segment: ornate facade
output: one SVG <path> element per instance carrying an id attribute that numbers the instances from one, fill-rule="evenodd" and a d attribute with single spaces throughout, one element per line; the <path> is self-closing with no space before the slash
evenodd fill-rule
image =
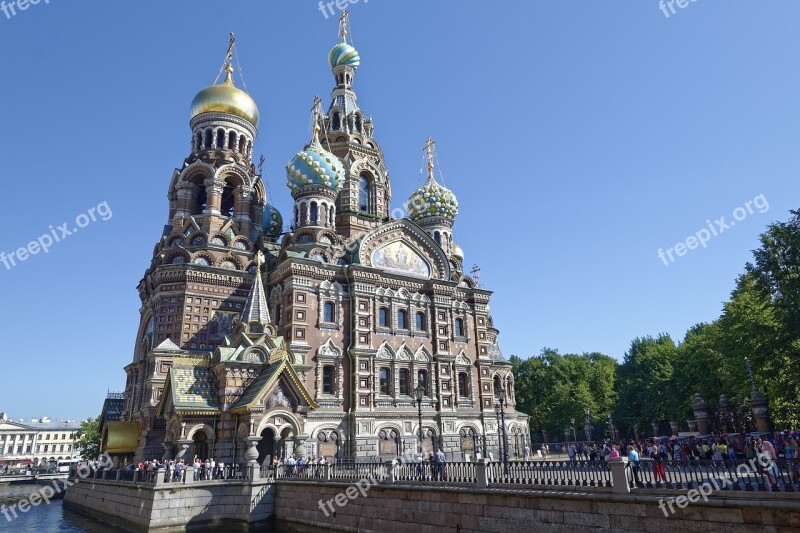
<path id="1" fill-rule="evenodd" d="M 415 389 L 422 388 L 422 433 L 426 452 L 438 448 L 456 457 L 498 452 L 499 419 L 495 409 L 500 389 L 506 392 L 505 417 L 511 453 L 521 453 L 528 434 L 527 416 L 514 411 L 514 384 L 510 365 L 501 355 L 489 306 L 490 294 L 463 272 L 463 252 L 453 241 L 453 225 L 459 208 L 454 195 L 434 179 L 433 142 L 428 140 L 428 182 L 410 196 L 407 218 L 390 218 L 391 185 L 382 150 L 374 138 L 373 120 L 360 110 L 352 83 L 361 60 L 347 40 L 346 19 L 340 30 L 341 40 L 328 55 L 335 83 L 327 113 L 316 99 L 313 140 L 288 163 L 286 182 L 295 201 L 289 229 L 284 232 L 282 215 L 269 205 L 263 181 L 252 161 L 252 147 L 257 134 L 258 110 L 254 101 L 234 84 L 232 70 L 233 40 L 227 56 L 225 81 L 201 91 L 192 102 L 190 155 L 173 175 L 168 189 L 169 219 L 139 287 L 141 320 L 132 363 L 126 366 L 127 380 L 122 420 L 106 424 L 105 435 L 138 423 L 140 437 L 124 451 L 137 458 L 212 456 L 219 461 L 265 460 L 290 454 L 350 458 L 398 455 L 418 448 L 420 431 Z"/>

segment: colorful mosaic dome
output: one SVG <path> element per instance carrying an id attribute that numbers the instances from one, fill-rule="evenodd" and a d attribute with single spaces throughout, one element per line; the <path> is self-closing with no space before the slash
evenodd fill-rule
<path id="1" fill-rule="evenodd" d="M 408 204 L 409 215 L 412 220 L 416 221 L 423 218 L 438 216 L 454 220 L 458 213 L 458 203 L 456 197 L 450 190 L 439 184 L 430 176 L 426 183 L 411 195 Z"/>
<path id="2" fill-rule="evenodd" d="M 320 185 L 338 192 L 341 188 L 345 173 L 344 167 L 337 157 L 323 148 L 320 144 L 315 133 L 315 137 L 309 146 L 302 151 L 297 153 L 287 166 L 287 186 L 293 190 L 306 185 Z"/>
<path id="3" fill-rule="evenodd" d="M 282 230 L 283 222 L 282 216 L 276 208 L 268 204 L 265 207 L 262 219 L 262 229 L 264 234 L 268 236 L 275 237 L 279 236 Z"/>
<path id="4" fill-rule="evenodd" d="M 348 44 L 343 42 L 338 44 L 333 47 L 329 54 L 329 64 L 331 68 L 334 68 L 341 65 L 346 65 L 356 70 L 360 64 L 360 58 L 358 53 L 355 48 Z"/>

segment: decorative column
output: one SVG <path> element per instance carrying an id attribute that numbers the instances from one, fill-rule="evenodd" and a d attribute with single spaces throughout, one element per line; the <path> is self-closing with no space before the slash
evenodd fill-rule
<path id="1" fill-rule="evenodd" d="M 187 182 L 180 182 L 177 187 L 177 197 L 178 199 L 175 217 L 179 219 L 191 217 L 191 206 L 193 202 L 197 198 L 198 188 L 194 184 Z"/>
<path id="2" fill-rule="evenodd" d="M 250 222 L 250 217 L 249 213 L 250 209 L 250 198 L 255 189 L 244 185 L 241 185 L 236 188 L 234 212 L 234 220 L 242 222 Z"/>
<path id="3" fill-rule="evenodd" d="M 709 434 L 709 421 L 708 406 L 698 392 L 694 396 L 692 403 L 692 408 L 694 412 L 697 427 L 697 431 L 702 435 L 706 435 Z"/>
<path id="4" fill-rule="evenodd" d="M 204 184 L 206 188 L 207 204 L 206 209 L 202 212 L 205 214 L 212 214 L 219 215 L 221 212 L 221 201 L 224 185 L 212 178 L 205 180 Z"/>
<path id="5" fill-rule="evenodd" d="M 189 446 L 194 442 L 188 439 L 182 439 L 177 442 L 179 447 L 179 451 L 175 458 L 177 460 L 186 459 L 185 455 L 188 450 Z"/>

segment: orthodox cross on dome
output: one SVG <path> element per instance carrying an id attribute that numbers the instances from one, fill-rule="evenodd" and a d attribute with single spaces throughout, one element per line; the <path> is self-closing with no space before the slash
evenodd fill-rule
<path id="1" fill-rule="evenodd" d="M 481 268 L 476 264 L 474 264 L 470 272 L 470 274 L 477 287 L 481 287 L 479 282 L 480 278 L 480 274 Z"/>
<path id="2" fill-rule="evenodd" d="M 433 180 L 433 149 L 436 142 L 430 137 L 428 137 L 425 145 L 424 150 L 427 154 L 427 160 L 428 178 Z"/>
<path id="3" fill-rule="evenodd" d="M 313 104 L 312 108 L 313 122 L 314 140 L 318 142 L 318 136 L 320 129 L 319 123 L 322 112 L 321 107 L 322 102 L 321 98 L 317 95 L 315 95 Z"/>
<path id="4" fill-rule="evenodd" d="M 339 33 L 342 43 L 346 42 L 347 38 L 349 23 L 349 11 L 347 9 L 343 10 L 343 11 L 339 21 Z"/>
<path id="5" fill-rule="evenodd" d="M 258 168 L 258 175 L 261 176 L 263 175 L 263 167 L 265 162 L 265 158 L 263 154 L 261 154 L 259 159 Z"/>

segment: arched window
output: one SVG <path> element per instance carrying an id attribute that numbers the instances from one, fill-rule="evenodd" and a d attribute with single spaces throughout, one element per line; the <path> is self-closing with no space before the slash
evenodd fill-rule
<path id="1" fill-rule="evenodd" d="M 236 150 L 237 138 L 236 132 L 232 131 L 229 133 L 228 140 L 228 149 L 231 150 Z"/>
<path id="2" fill-rule="evenodd" d="M 356 115 L 355 124 L 355 128 L 359 133 L 362 132 L 362 120 L 360 115 Z"/>
<path id="3" fill-rule="evenodd" d="M 318 218 L 318 206 L 316 202 L 311 202 L 310 207 L 310 218 L 311 222 L 317 222 Z"/>
<path id="4" fill-rule="evenodd" d="M 326 302 L 324 305 L 324 321 L 331 323 L 335 321 L 335 305 L 331 302 Z"/>
<path id="5" fill-rule="evenodd" d="M 340 116 L 338 112 L 333 113 L 332 124 L 332 128 L 335 132 L 339 130 L 341 125 Z"/>
<path id="6" fill-rule="evenodd" d="M 379 311 L 379 321 L 378 319 L 379 326 L 384 327 L 389 327 L 389 313 L 387 308 L 380 308 Z"/>
<path id="7" fill-rule="evenodd" d="M 407 329 L 408 325 L 407 324 L 407 312 L 404 310 L 399 310 L 397 316 L 397 325 L 398 329 Z"/>
<path id="8" fill-rule="evenodd" d="M 463 319 L 459 318 L 458 317 L 455 321 L 454 334 L 456 337 L 460 337 L 464 336 L 464 324 Z"/>
<path id="9" fill-rule="evenodd" d="M 441 235 L 439 231 L 435 231 L 437 232 L 434 232 L 434 238 L 435 242 L 441 246 L 442 244 Z"/>
<path id="10" fill-rule="evenodd" d="M 224 146 L 225 142 L 225 131 L 221 129 L 219 129 L 217 133 L 217 143 L 216 148 L 221 150 Z"/>
<path id="11" fill-rule="evenodd" d="M 359 177 L 358 186 L 359 210 L 362 212 L 367 212 L 367 213 L 371 211 L 370 200 L 370 179 L 363 174 Z"/>
<path id="12" fill-rule="evenodd" d="M 399 393 L 402 395 L 410 395 L 409 380 L 409 369 L 400 369 L 399 374 Z"/>
<path id="13" fill-rule="evenodd" d="M 467 374 L 464 372 L 460 372 L 458 375 L 459 396 L 465 398 L 469 396 L 468 383 L 469 383 Z"/>
<path id="14" fill-rule="evenodd" d="M 196 152 L 201 150 L 202 146 L 203 137 L 201 132 L 197 132 L 196 139 L 196 143 L 195 150 Z"/>
<path id="15" fill-rule="evenodd" d="M 416 329 L 419 331 L 423 331 L 426 329 L 425 318 L 425 314 L 422 312 L 417 312 L 416 315 Z"/>
<path id="16" fill-rule="evenodd" d="M 213 142 L 213 131 L 210 129 L 205 131 L 205 148 L 206 150 L 210 150 L 212 146 Z"/>
<path id="17" fill-rule="evenodd" d="M 325 394 L 334 394 L 334 388 L 333 384 L 334 378 L 334 367 L 330 365 L 323 366 L 323 388 L 322 392 Z"/>

